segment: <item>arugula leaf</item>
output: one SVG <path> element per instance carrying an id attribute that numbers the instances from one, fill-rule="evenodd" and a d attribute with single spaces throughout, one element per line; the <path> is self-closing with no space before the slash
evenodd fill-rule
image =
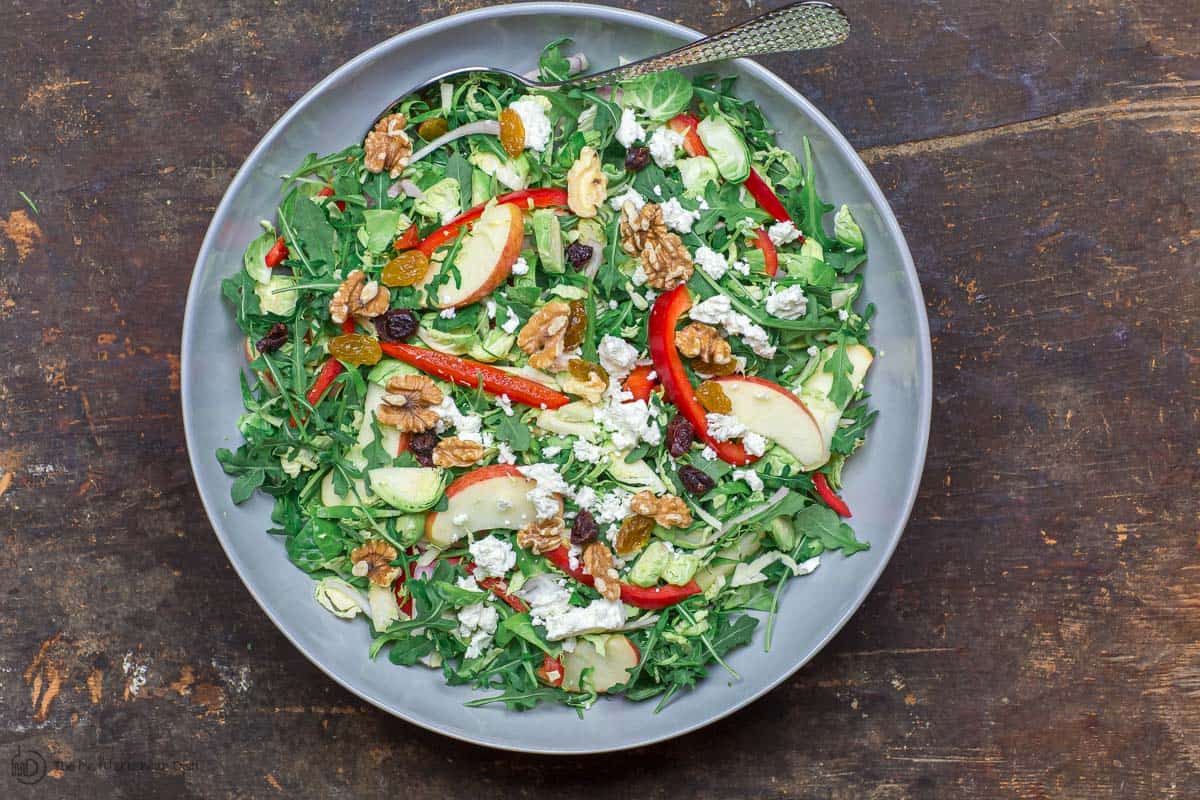
<path id="1" fill-rule="evenodd" d="M 262 485 L 265 479 L 265 469 L 255 468 L 242 473 L 233 483 L 231 489 L 231 498 L 235 504 L 240 504 L 248 500 L 255 490 Z"/>
<path id="2" fill-rule="evenodd" d="M 835 512 L 823 505 L 810 505 L 796 514 L 794 520 L 797 530 L 807 536 L 818 539 L 827 550 L 840 550 L 847 556 L 870 548 L 869 543 L 858 541 L 852 528 L 841 520 Z"/>
<path id="3" fill-rule="evenodd" d="M 542 82 L 557 82 L 567 79 L 570 75 L 570 61 L 561 53 L 561 47 L 572 42 L 570 38 L 564 37 L 550 42 L 543 49 L 538 59 L 539 77 Z"/>
<path id="4" fill-rule="evenodd" d="M 552 654 L 550 647 L 537 632 L 534 627 L 529 612 L 510 615 L 501 622 L 495 635 L 495 643 L 502 647 L 506 646 L 515 636 L 527 641 L 547 654 Z"/>
<path id="5" fill-rule="evenodd" d="M 447 160 L 446 167 L 446 176 L 457 181 L 460 191 L 460 208 L 467 209 L 471 207 L 472 167 L 468 161 L 458 151 L 454 151 Z"/>
<path id="6" fill-rule="evenodd" d="M 832 375 L 832 383 L 829 393 L 829 400 L 840 408 L 846 406 L 854 392 L 854 387 L 849 377 L 853 372 L 853 366 L 849 359 L 844 336 L 837 336 L 838 343 L 836 348 L 824 365 L 823 371 Z"/>
<path id="7" fill-rule="evenodd" d="M 292 232 L 299 242 L 294 244 L 299 244 L 310 263 L 319 262 L 325 266 L 325 270 L 320 274 L 331 272 L 335 266 L 334 250 L 335 232 L 323 209 L 311 201 L 298 195 L 293 204 L 290 222 Z"/>
<path id="8" fill-rule="evenodd" d="M 520 418 L 517 414 L 506 415 L 501 412 L 495 434 L 497 439 L 508 443 L 515 452 L 526 452 L 532 444 L 532 436 L 529 428 Z"/>
<path id="9" fill-rule="evenodd" d="M 404 639 L 395 640 L 392 644 L 388 654 L 389 661 L 397 665 L 410 666 L 418 663 L 420 659 L 433 652 L 436 643 L 430 638 L 410 636 Z"/>

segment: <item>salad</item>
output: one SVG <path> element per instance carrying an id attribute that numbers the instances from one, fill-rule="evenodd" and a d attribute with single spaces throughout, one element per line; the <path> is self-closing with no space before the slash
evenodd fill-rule
<path id="1" fill-rule="evenodd" d="M 736 97 L 733 78 L 664 72 L 606 90 L 535 93 L 499 75 L 475 74 L 401 100 L 360 142 L 328 156 L 311 155 L 283 180 L 281 205 L 221 288 L 247 341 L 239 448 L 217 452 L 238 504 L 260 491 L 275 499 L 272 520 L 292 563 L 314 576 L 314 600 L 334 615 L 371 626 L 369 657 L 441 672 L 446 682 L 483 690 L 469 705 L 500 703 L 518 711 L 548 700 L 584 710 L 605 693 L 664 705 L 716 669 L 737 676 L 724 657 L 762 627 L 768 649 L 787 582 L 868 547 L 844 521 L 851 513 L 838 494 L 843 466 L 874 420 L 862 383 L 874 356 L 866 343 L 874 308 L 858 306 L 866 254 L 862 231 L 845 205 L 835 211 L 818 195 L 810 147 L 795 155 L 774 145 L 775 132 L 754 103 Z M 555 81 L 587 66 L 562 40 L 547 45 L 538 61 L 540 78 Z"/>

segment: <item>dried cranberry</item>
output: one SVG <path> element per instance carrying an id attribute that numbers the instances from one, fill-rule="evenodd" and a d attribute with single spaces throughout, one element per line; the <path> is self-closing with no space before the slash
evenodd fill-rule
<path id="1" fill-rule="evenodd" d="M 668 423 L 666 430 L 666 437 L 667 449 L 670 455 L 677 458 L 688 452 L 695 437 L 695 430 L 692 424 L 684 417 L 677 415 Z"/>
<path id="2" fill-rule="evenodd" d="M 704 494 L 711 490 L 715 484 L 712 478 L 696 467 L 689 465 L 679 467 L 678 474 L 685 489 L 691 494 L 699 496 Z"/>
<path id="3" fill-rule="evenodd" d="M 285 323 L 275 323 L 268 331 L 266 335 L 256 343 L 255 347 L 261 353 L 270 353 L 276 351 L 288 341 L 289 337 L 289 332 Z"/>
<path id="4" fill-rule="evenodd" d="M 409 309 L 391 309 L 375 320 L 376 329 L 380 340 L 386 342 L 397 342 L 405 340 L 415 334 L 419 326 L 419 322 L 415 313 Z"/>
<path id="5" fill-rule="evenodd" d="M 590 260 L 593 254 L 593 248 L 594 247 L 576 242 L 569 245 L 566 249 L 565 253 L 567 261 L 571 264 L 574 269 L 579 270 L 586 262 Z"/>
<path id="6" fill-rule="evenodd" d="M 428 467 L 433 465 L 432 454 L 438 443 L 438 437 L 429 431 L 413 434 L 410 439 L 408 449 L 413 454 L 414 458 L 420 465 Z"/>
<path id="7" fill-rule="evenodd" d="M 570 531 L 570 540 L 573 545 L 582 545 L 588 542 L 595 540 L 598 534 L 598 526 L 592 513 L 586 510 L 580 510 L 574 520 Z"/>
<path id="8" fill-rule="evenodd" d="M 646 167 L 650 160 L 650 151 L 648 147 L 642 146 L 630 148 L 627 152 L 625 163 L 625 167 L 628 171 L 635 172 L 639 171 Z"/>

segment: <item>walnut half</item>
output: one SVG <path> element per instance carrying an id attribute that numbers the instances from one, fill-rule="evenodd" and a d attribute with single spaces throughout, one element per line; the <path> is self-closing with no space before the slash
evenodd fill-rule
<path id="1" fill-rule="evenodd" d="M 724 337 L 713 327 L 703 323 L 692 322 L 675 333 L 675 344 L 680 353 L 689 358 L 695 358 L 707 365 L 721 366 L 729 364 L 732 359 L 731 347 Z"/>
<path id="2" fill-rule="evenodd" d="M 411 139 L 404 130 L 407 120 L 403 114 L 395 113 L 383 117 L 366 137 L 364 144 L 364 165 L 368 171 L 377 174 L 386 170 L 392 179 L 397 178 L 407 165 L 413 151 Z"/>
<path id="3" fill-rule="evenodd" d="M 443 393 L 428 376 L 409 374 L 392 377 L 388 382 L 383 401 L 375 413 L 380 424 L 393 426 L 404 432 L 419 433 L 433 428 L 439 420 L 439 415 L 432 407 L 442 403 Z"/>
<path id="4" fill-rule="evenodd" d="M 350 316 L 362 319 L 370 319 L 381 315 L 387 311 L 390 303 L 390 293 L 388 288 L 381 286 L 375 281 L 367 281 L 364 271 L 358 269 L 351 271 L 330 300 L 329 310 L 331 319 L 336 323 L 341 324 Z"/>
<path id="5" fill-rule="evenodd" d="M 636 493 L 631 500 L 630 508 L 633 513 L 647 517 L 652 517 L 656 523 L 666 528 L 684 528 L 690 526 L 692 522 L 692 518 L 690 510 L 682 499 L 669 493 L 657 497 L 650 490 Z"/>
<path id="6" fill-rule="evenodd" d="M 535 554 L 545 554 L 565 545 L 565 529 L 562 517 L 557 515 L 549 520 L 533 520 L 519 530 L 517 534 L 517 544 Z"/>
<path id="7" fill-rule="evenodd" d="M 612 551 L 603 542 L 592 542 L 586 546 L 583 552 L 583 559 L 584 571 L 592 576 L 594 581 L 594 588 L 606 599 L 612 601 L 620 598 L 620 588 L 619 575 L 614 566 Z"/>
<path id="8" fill-rule="evenodd" d="M 352 574 L 358 577 L 368 577 L 371 583 L 381 586 L 390 586 L 399 572 L 399 568 L 391 566 L 391 562 L 395 560 L 398 556 L 396 549 L 386 541 L 380 540 L 370 540 L 351 552 Z"/>
<path id="9" fill-rule="evenodd" d="M 665 225 L 661 207 L 654 203 L 646 203 L 639 212 L 630 201 L 622 207 L 620 224 L 621 244 L 626 253 L 638 256 L 647 277 L 647 284 L 657 290 L 668 291 L 687 281 L 693 275 L 694 267 L 691 255 L 678 235 L 669 231 Z"/>
<path id="10" fill-rule="evenodd" d="M 519 348 L 529 355 L 529 364 L 537 369 L 551 369 L 564 351 L 564 340 L 570 316 L 570 305 L 560 300 L 555 300 L 548 303 L 534 313 L 522 328 L 517 341 Z"/>
<path id="11" fill-rule="evenodd" d="M 470 466 L 481 460 L 485 452 L 482 444 L 455 437 L 448 437 L 439 441 L 432 453 L 432 459 L 435 466 L 442 467 L 463 467 Z"/>

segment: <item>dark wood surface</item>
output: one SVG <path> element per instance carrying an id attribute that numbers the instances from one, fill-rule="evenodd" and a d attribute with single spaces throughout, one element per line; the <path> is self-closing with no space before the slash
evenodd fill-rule
<path id="1" fill-rule="evenodd" d="M 1200 540 L 1197 497 L 1197 314 L 1200 303 L 1200 31 L 1195 0 L 1025 0 L 1019 3 L 845 1 L 858 33 L 824 60 L 764 59 L 817 103 L 860 149 L 898 213 L 920 271 L 935 339 L 934 431 L 919 501 L 900 549 L 861 612 L 808 667 L 748 710 L 672 743 L 607 757 L 551 759 L 480 750 L 407 725 L 358 701 L 322 676 L 271 626 L 233 573 L 202 514 L 185 457 L 178 396 L 179 334 L 184 294 L 204 228 L 232 173 L 270 123 L 319 78 L 369 45 L 418 23 L 480 2 L 5 3 L 0 12 L 0 529 L 0 796 L 125 798 L 366 797 L 531 797 L 1076 798 L 1200 796 Z M 629 5 L 711 31 L 763 10 L 755 1 L 650 0 Z M 51 774 L 28 788 L 8 774 L 17 754 L 42 753 Z"/>

